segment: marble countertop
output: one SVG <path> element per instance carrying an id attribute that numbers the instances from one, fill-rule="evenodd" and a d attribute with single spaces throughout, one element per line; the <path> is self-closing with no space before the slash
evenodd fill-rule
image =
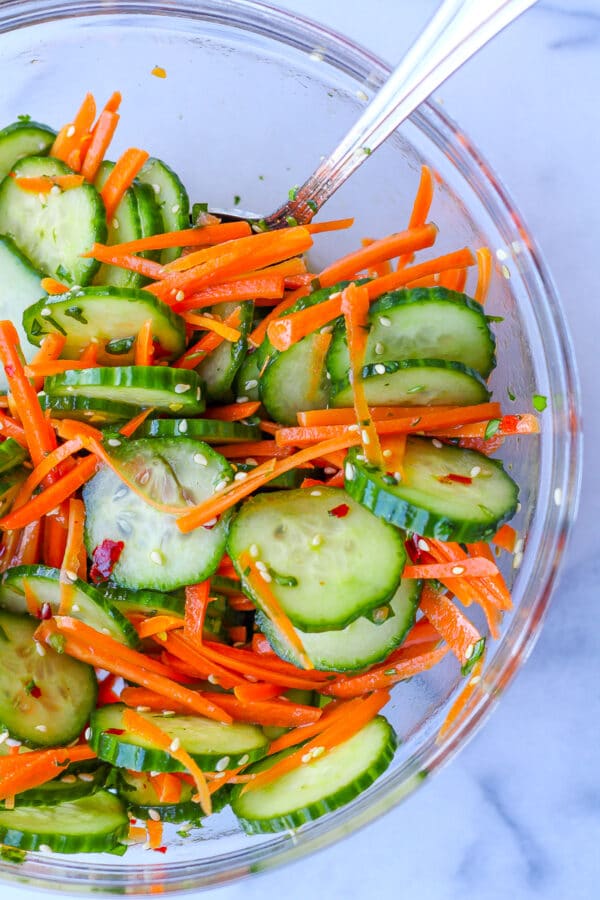
<path id="1" fill-rule="evenodd" d="M 593 448 L 600 444 L 600 411 L 594 362 L 598 348 L 598 300 L 591 267 L 582 261 L 595 259 L 600 238 L 596 166 L 588 161 L 600 138 L 597 97 L 600 68 L 600 0 L 544 0 L 450 80 L 438 97 L 480 148 L 508 188 L 541 247 L 558 286 L 575 345 L 583 388 L 587 458 L 580 512 L 547 621 L 535 651 L 487 725 L 453 763 L 401 807 L 347 840 L 310 858 L 248 882 L 204 893 L 206 900 L 256 900 L 265 896 L 283 896 L 290 900 L 409 896 L 423 900 L 460 900 L 473 893 L 481 900 L 595 900 L 600 894 L 599 689 L 600 629 L 591 627 L 600 571 L 596 529 L 600 516 L 600 492 Z M 280 5 L 326 23 L 394 62 L 437 3 L 431 0 L 402 4 L 408 11 L 400 17 L 397 0 L 374 0 L 361 4 L 336 0 L 278 0 Z M 37 892 L 2 886 L 2 900 L 32 900 Z"/>

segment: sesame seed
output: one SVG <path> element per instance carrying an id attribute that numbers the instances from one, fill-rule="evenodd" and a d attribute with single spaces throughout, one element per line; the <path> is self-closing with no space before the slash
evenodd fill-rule
<path id="1" fill-rule="evenodd" d="M 510 269 L 505 264 L 501 266 L 501 272 L 503 276 L 506 280 L 509 280 L 511 276 L 510 271 Z"/>
<path id="2" fill-rule="evenodd" d="M 256 569 L 260 572 L 267 572 L 267 568 L 266 564 L 262 561 L 261 560 L 257 560 L 256 565 L 255 563 Z"/>
<path id="3" fill-rule="evenodd" d="M 40 844 L 38 848 L 38 851 L 43 854 L 51 854 L 53 853 L 52 849 L 49 845 L 45 844 Z"/>
<path id="4" fill-rule="evenodd" d="M 124 498 L 128 493 L 128 488 L 124 486 L 122 486 L 115 492 L 114 496 L 114 500 L 119 500 Z"/>
<path id="5" fill-rule="evenodd" d="M 227 487 L 229 482 L 226 480 L 221 480 L 215 485 L 214 490 L 215 493 L 223 490 Z"/>
<path id="6" fill-rule="evenodd" d="M 217 676 L 213 674 L 209 674 L 207 678 L 208 682 L 213 685 L 217 685 L 219 684 Z"/>
<path id="7" fill-rule="evenodd" d="M 22 743 L 22 742 L 16 739 L 15 739 L 10 738 L 6 739 L 6 745 L 13 748 L 20 747 Z"/>
<path id="8" fill-rule="evenodd" d="M 388 448 L 383 451 L 383 457 L 386 458 L 390 458 L 392 455 L 392 450 Z"/>
<path id="9" fill-rule="evenodd" d="M 61 778 L 60 781 L 64 783 L 70 784 L 74 783 L 78 780 L 77 779 L 75 775 L 69 774 L 71 775 L 66 775 Z"/>
<path id="10" fill-rule="evenodd" d="M 521 553 L 523 552 L 524 544 L 524 539 L 522 538 L 518 538 L 515 543 L 514 552 L 517 553 Z"/>
<path id="11" fill-rule="evenodd" d="M 348 426 L 348 431 L 351 432 L 358 432 L 359 430 L 359 425 L 355 423 Z"/>
<path id="12" fill-rule="evenodd" d="M 181 433 L 186 433 L 188 430 L 188 424 L 187 420 L 181 420 L 178 425 L 178 431 Z"/>
<path id="13" fill-rule="evenodd" d="M 479 675 L 474 675 L 470 680 L 470 685 L 474 685 L 478 684 L 481 680 L 481 676 Z"/>
<path id="14" fill-rule="evenodd" d="M 175 716 L 175 711 L 173 710 L 166 709 L 161 711 L 161 715 L 164 717 L 171 717 Z"/>
<path id="15" fill-rule="evenodd" d="M 249 761 L 249 756 L 248 754 L 244 754 L 243 756 L 239 758 L 237 762 L 238 766 L 242 766 L 248 763 Z"/>
<path id="16" fill-rule="evenodd" d="M 76 129 L 73 123 L 68 128 L 66 133 L 66 137 L 70 138 L 74 136 L 76 132 Z"/>
<path id="17" fill-rule="evenodd" d="M 179 383 L 175 385 L 174 389 L 175 393 L 180 394 L 184 393 L 190 390 L 191 389 L 191 385 L 189 384 Z"/>
<path id="18" fill-rule="evenodd" d="M 364 91 L 359 89 L 356 93 L 357 98 L 362 101 L 367 102 L 369 98 L 368 97 L 367 93 Z"/>
<path id="19" fill-rule="evenodd" d="M 179 738 L 175 738 L 171 743 L 169 748 L 172 753 L 173 753 L 177 752 L 180 748 L 181 746 L 181 742 Z"/>
<path id="20" fill-rule="evenodd" d="M 180 210 L 180 205 L 178 204 L 174 204 L 171 209 L 173 214 L 177 214 Z"/>
<path id="21" fill-rule="evenodd" d="M 390 327 L 392 323 L 391 322 L 390 318 L 386 316 L 380 316 L 379 319 L 379 323 L 384 327 Z"/>
<path id="22" fill-rule="evenodd" d="M 235 403 L 240 404 L 245 403 L 249 401 L 249 397 L 245 396 L 239 396 L 241 397 L 237 397 Z"/>
<path id="23" fill-rule="evenodd" d="M 465 659 L 468 660 L 472 657 L 474 652 L 475 646 L 472 642 L 466 649 L 465 652 Z"/>
<path id="24" fill-rule="evenodd" d="M 110 630 L 107 628 L 105 627 L 100 629 L 101 633 L 105 635 L 110 636 L 111 634 Z"/>
<path id="25" fill-rule="evenodd" d="M 506 251 L 502 248 L 498 248 L 496 251 L 496 256 L 498 260 L 502 261 L 507 259 L 508 255 Z"/>
<path id="26" fill-rule="evenodd" d="M 158 550 L 152 550 L 149 555 L 150 561 L 157 565 L 162 566 L 164 563 L 164 559 L 162 553 Z"/>
<path id="27" fill-rule="evenodd" d="M 382 355 L 384 352 L 384 344 L 380 342 L 377 342 L 375 346 L 375 354 L 378 355 Z"/>
<path id="28" fill-rule="evenodd" d="M 113 218 L 112 223 L 113 228 L 116 230 L 118 230 L 120 226 L 117 218 Z"/>
<path id="29" fill-rule="evenodd" d="M 362 429 L 361 433 L 361 437 L 363 444 L 368 445 L 370 442 L 370 437 L 367 430 L 366 429 Z"/>
<path id="30" fill-rule="evenodd" d="M 322 334 L 330 334 L 333 330 L 333 326 L 331 325 L 326 325 L 321 328 L 319 333 Z"/>
<path id="31" fill-rule="evenodd" d="M 107 442 L 109 446 L 114 447 L 118 447 L 121 445 L 121 441 L 119 439 L 113 438 L 109 438 Z"/>
<path id="32" fill-rule="evenodd" d="M 38 199 L 40 203 L 43 207 L 47 206 L 47 199 L 45 195 L 41 193 L 39 194 L 38 195 Z"/>
<path id="33" fill-rule="evenodd" d="M 78 576 L 77 575 L 74 571 L 67 569 L 64 570 L 64 575 L 66 579 L 72 583 L 76 581 Z"/>
<path id="34" fill-rule="evenodd" d="M 381 375 L 385 374 L 386 370 L 384 365 L 380 363 L 374 365 L 374 370 L 376 374 Z"/>
<path id="35" fill-rule="evenodd" d="M 443 446 L 442 442 L 435 438 L 432 441 L 433 446 L 437 449 L 441 449 Z"/>
<path id="36" fill-rule="evenodd" d="M 422 550 L 426 552 L 428 552 L 430 548 L 428 544 L 423 538 L 419 538 L 417 542 L 417 547 Z"/>
<path id="37" fill-rule="evenodd" d="M 147 706 L 136 706 L 136 711 L 140 713 L 150 712 L 151 708 Z"/>
<path id="38" fill-rule="evenodd" d="M 516 512 L 519 513 L 522 509 L 522 505 L 520 501 L 518 501 L 516 507 Z"/>
<path id="39" fill-rule="evenodd" d="M 303 763 L 308 763 L 322 755 L 325 751 L 325 747 L 321 746 L 316 746 L 311 749 L 300 758 Z"/>
<path id="40" fill-rule="evenodd" d="M 312 496 L 318 497 L 322 495 L 322 492 L 318 490 L 312 490 L 310 493 L 311 497 Z"/>
<path id="41" fill-rule="evenodd" d="M 453 575 L 459 576 L 464 574 L 465 570 L 466 569 L 462 566 L 454 566 L 451 571 Z"/>
<path id="42" fill-rule="evenodd" d="M 393 478 L 394 477 L 396 481 L 397 482 L 401 482 L 402 478 L 402 476 L 400 472 L 394 472 Z"/>
<path id="43" fill-rule="evenodd" d="M 184 300 L 185 296 L 185 294 L 183 290 L 178 290 L 175 295 L 176 302 L 180 302 Z"/>
<path id="44" fill-rule="evenodd" d="M 46 655 L 46 651 L 43 645 L 35 640 L 35 648 L 38 655 L 42 657 Z"/>
<path id="45" fill-rule="evenodd" d="M 204 466 L 207 466 L 208 464 L 207 458 L 201 453 L 196 453 L 193 458 L 193 460 L 196 464 Z"/>
<path id="46" fill-rule="evenodd" d="M 261 577 L 265 582 L 270 583 L 272 582 L 272 577 L 268 572 L 264 572 L 260 572 Z"/>
<path id="47" fill-rule="evenodd" d="M 257 559 L 259 555 L 259 549 L 257 545 L 256 544 L 252 544 L 249 548 L 249 552 L 251 557 L 255 559 Z"/>
<path id="48" fill-rule="evenodd" d="M 157 810 L 153 809 L 149 809 L 148 811 L 148 815 L 150 819 L 154 821 L 158 821 L 160 820 L 160 816 Z"/>
<path id="49" fill-rule="evenodd" d="M 256 388 L 258 386 L 258 382 L 256 379 L 252 379 L 246 382 L 245 383 L 245 388 L 248 390 Z"/>
<path id="50" fill-rule="evenodd" d="M 356 456 L 357 461 L 364 462 L 366 461 L 366 457 L 365 455 L 361 453 L 357 453 Z"/>
<path id="51" fill-rule="evenodd" d="M 555 505 L 560 507 L 562 500 L 562 492 L 560 488 L 556 488 L 553 496 Z"/>
<path id="52" fill-rule="evenodd" d="M 161 190 L 161 185 L 157 183 L 152 183 L 152 187 L 156 195 L 160 194 Z"/>
<path id="53" fill-rule="evenodd" d="M 199 386 L 197 389 L 196 394 L 196 398 L 198 402 L 201 400 L 202 396 L 202 388 Z"/>
<path id="54" fill-rule="evenodd" d="M 246 465 L 255 466 L 257 465 L 257 460 L 251 457 L 249 457 L 245 459 L 245 461 Z"/>
<path id="55" fill-rule="evenodd" d="M 137 478 L 138 483 L 143 486 L 147 484 L 150 479 L 150 471 L 146 469 L 141 472 Z"/>
<path id="56" fill-rule="evenodd" d="M 91 737 L 92 732 L 90 727 L 89 726 L 85 729 L 84 736 L 85 740 L 89 740 Z"/>
<path id="57" fill-rule="evenodd" d="M 51 316 L 52 312 L 50 308 L 46 307 L 44 307 L 41 311 L 41 315 L 45 317 L 47 317 Z"/>
<path id="58" fill-rule="evenodd" d="M 513 569 L 517 570 L 518 569 L 519 569 L 522 563 L 523 559 L 523 554 L 524 553 L 520 552 L 515 554 L 513 558 Z"/>
<path id="59" fill-rule="evenodd" d="M 81 781 L 87 783 L 92 783 L 94 780 L 94 776 L 92 773 L 80 772 L 77 777 Z"/>
<path id="60" fill-rule="evenodd" d="M 248 476 L 248 472 L 240 471 L 235 474 L 234 479 L 236 481 L 241 481 L 245 480 Z"/>
<path id="61" fill-rule="evenodd" d="M 481 472 L 481 467 L 479 466 L 473 466 L 470 472 L 470 476 L 473 478 L 477 477 Z"/>
<path id="62" fill-rule="evenodd" d="M 324 469 L 324 473 L 327 475 L 331 475 L 335 474 L 337 470 L 336 469 L 335 467 L 326 466 Z"/>
<path id="63" fill-rule="evenodd" d="M 228 766 L 230 762 L 230 756 L 225 756 L 219 759 L 215 765 L 215 771 L 221 772 L 225 770 Z"/>
<path id="64" fill-rule="evenodd" d="M 47 731 L 47 726 L 43 724 L 39 724 L 35 726 L 35 730 L 41 733 L 46 733 Z"/>
<path id="65" fill-rule="evenodd" d="M 345 479 L 349 481 L 353 480 L 355 476 L 355 471 L 354 466 L 350 463 L 346 463 L 344 471 Z"/>
<path id="66" fill-rule="evenodd" d="M 314 535 L 311 541 L 311 545 L 314 547 L 318 547 L 322 545 L 323 541 L 323 537 L 321 534 L 318 534 Z"/>
<path id="67" fill-rule="evenodd" d="M 50 194 L 53 196 L 57 196 L 57 195 L 61 194 L 61 190 L 59 186 L 55 184 L 50 190 Z"/>
<path id="68" fill-rule="evenodd" d="M 0 744 L 4 743 L 4 741 L 8 738 L 9 734 L 9 732 L 7 731 L 0 733 Z"/>

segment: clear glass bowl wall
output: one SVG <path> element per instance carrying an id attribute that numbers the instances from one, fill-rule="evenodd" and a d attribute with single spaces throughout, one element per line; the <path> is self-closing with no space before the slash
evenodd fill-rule
<path id="1" fill-rule="evenodd" d="M 449 659 L 432 672 L 397 687 L 387 712 L 403 742 L 389 771 L 354 803 L 294 834 L 249 838 L 240 833 L 230 812 L 220 813 L 190 839 L 169 832 L 171 845 L 165 858 L 133 846 L 123 858 L 102 856 L 72 858 L 31 855 L 20 867 L 0 860 L 0 877 L 62 890 L 143 893 L 159 883 L 166 891 L 206 887 L 248 875 L 318 849 L 357 829 L 399 802 L 462 746 L 486 716 L 533 645 L 549 596 L 576 501 L 579 471 L 577 382 L 566 328 L 548 275 L 515 209 L 495 177 L 459 129 L 435 105 L 426 105 L 360 169 L 327 205 L 326 217 L 356 216 L 354 230 L 320 237 L 311 253 L 314 269 L 356 246 L 361 236 L 379 236 L 405 227 L 422 162 L 428 162 L 440 176 L 431 218 L 440 228 L 439 250 L 488 245 L 500 256 L 488 306 L 490 314 L 504 318 L 496 327 L 499 364 L 491 379 L 495 395 L 509 410 L 529 411 L 534 391 L 551 397 L 540 438 L 515 438 L 506 442 L 501 454 L 521 487 L 521 509 L 515 524 L 526 538 L 522 567 L 504 572 L 514 588 L 515 611 L 506 617 L 501 642 L 495 643 L 468 718 L 459 730 L 437 745 L 435 735 L 460 678 L 456 664 Z M 386 75 L 385 65 L 349 41 L 296 17 L 256 3 L 179 0 L 162 3 L 39 0 L 5 1 L 0 8 L 0 80 L 5 86 L 0 104 L 1 122 L 7 124 L 23 113 L 54 125 L 62 123 L 89 89 L 102 101 L 116 88 L 124 93 L 122 120 L 112 154 L 135 144 L 166 160 L 179 172 L 194 201 L 207 201 L 211 207 L 232 207 L 237 194 L 244 209 L 264 214 L 277 206 L 339 139 Z M 150 76 L 155 64 L 167 69 L 166 80 Z M 517 397 L 509 402 L 507 388 Z"/>

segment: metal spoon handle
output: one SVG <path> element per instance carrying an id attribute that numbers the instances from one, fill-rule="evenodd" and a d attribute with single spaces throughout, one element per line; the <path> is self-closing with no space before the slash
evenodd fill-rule
<path id="1" fill-rule="evenodd" d="M 536 0 L 444 0 L 440 8 L 356 123 L 333 151 L 298 190 L 295 197 L 266 219 L 268 225 L 283 225 L 292 216 L 299 224 L 307 222 L 362 163 L 403 121 L 455 71 L 493 37 L 536 2 Z"/>

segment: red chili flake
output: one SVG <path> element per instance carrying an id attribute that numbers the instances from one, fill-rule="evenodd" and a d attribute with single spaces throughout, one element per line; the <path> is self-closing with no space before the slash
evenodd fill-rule
<path id="1" fill-rule="evenodd" d="M 38 699 L 42 696 L 42 692 L 40 688 L 36 685 L 31 688 L 30 692 L 29 692 L 31 697 Z"/>
<path id="2" fill-rule="evenodd" d="M 508 415 L 503 417 L 499 430 L 505 433 L 518 429 L 519 422 L 521 421 L 521 417 L 518 415 Z"/>
<path id="3" fill-rule="evenodd" d="M 44 602 L 39 613 L 39 618 L 42 620 L 48 620 L 53 617 L 52 608 L 48 602 Z"/>
<path id="4" fill-rule="evenodd" d="M 90 570 L 90 578 L 95 583 L 107 580 L 110 576 L 124 549 L 124 542 L 105 539 L 102 543 L 95 548 L 92 555 L 93 559 L 93 564 Z"/>
<path id="5" fill-rule="evenodd" d="M 105 730 L 106 735 L 107 734 L 114 735 L 121 735 L 125 733 L 125 729 L 111 728 L 110 728 Z"/>
<path id="6" fill-rule="evenodd" d="M 350 512 L 350 508 L 347 504 L 343 503 L 328 511 L 328 515 L 333 517 L 340 518 L 344 518 Z"/>
<path id="7" fill-rule="evenodd" d="M 468 485 L 472 484 L 472 478 L 468 476 L 464 476 L 457 474 L 453 473 L 449 473 L 448 475 L 438 477 L 438 481 L 442 483 L 456 483 Z"/>
<path id="8" fill-rule="evenodd" d="M 155 852 L 160 852 L 158 853 L 166 854 L 167 850 L 167 847 L 163 845 L 164 846 L 156 847 L 158 848 L 154 848 Z"/>
<path id="9" fill-rule="evenodd" d="M 10 365 L 4 365 L 4 369 L 6 376 L 10 378 L 15 376 L 16 372 L 14 366 Z"/>

